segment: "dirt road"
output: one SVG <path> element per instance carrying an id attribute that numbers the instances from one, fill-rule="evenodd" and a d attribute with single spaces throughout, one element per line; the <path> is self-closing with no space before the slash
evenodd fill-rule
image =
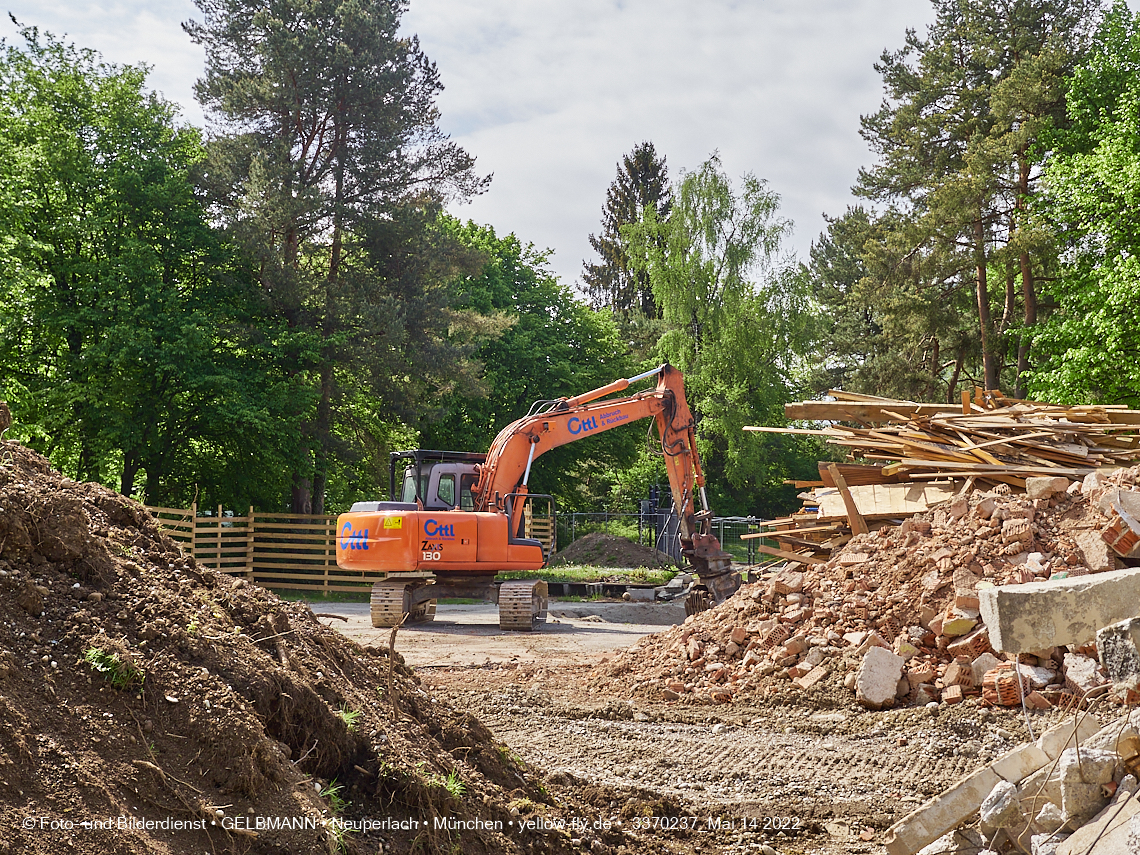
<path id="1" fill-rule="evenodd" d="M 490 604 L 466 605 L 440 605 L 434 621 L 401 628 L 396 648 L 413 667 L 424 668 L 510 663 L 594 664 L 601 655 L 629 646 L 643 636 L 684 620 L 684 606 L 680 603 L 555 603 L 551 607 L 548 623 L 538 632 L 524 633 L 499 630 L 497 607 Z M 387 643 L 391 630 L 372 628 L 367 603 L 321 604 L 317 613 L 332 613 L 348 618 L 347 622 L 325 621 L 364 644 Z"/>
<path id="2" fill-rule="evenodd" d="M 820 708 L 797 704 L 794 695 L 758 706 L 637 705 L 599 693 L 589 670 L 615 651 L 684 617 L 680 604 L 552 603 L 552 622 L 536 634 L 499 632 L 493 606 L 440 606 L 435 623 L 401 629 L 396 647 L 419 672 L 426 686 L 476 715 L 518 755 L 547 774 L 552 784 L 611 792 L 612 798 L 598 810 L 619 816 L 622 799 L 639 798 L 672 826 L 696 826 L 697 831 L 675 834 L 678 852 L 758 853 L 768 846 L 781 853 L 878 853 L 884 829 L 927 798 L 1025 738 L 1024 724 L 1012 713 L 984 710 L 970 703 L 933 711 L 922 708 L 869 713 L 851 699 Z M 387 642 L 388 632 L 370 627 L 366 606 L 320 606 L 351 618 L 330 623 L 363 643 Z"/>

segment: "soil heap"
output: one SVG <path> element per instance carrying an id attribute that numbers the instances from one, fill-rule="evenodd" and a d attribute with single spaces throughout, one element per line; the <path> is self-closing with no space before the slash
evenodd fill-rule
<path id="1" fill-rule="evenodd" d="M 520 819 L 556 822 L 575 806 L 555 798 L 479 721 L 431 698 L 402 660 L 384 648 L 363 648 L 321 624 L 306 603 L 289 603 L 245 581 L 201 567 L 181 552 L 140 505 L 102 487 L 64 479 L 40 456 L 12 442 L 0 442 L 0 808 L 8 852 L 243 852 L 258 853 L 454 851 L 495 853 L 571 851 L 569 831 L 519 830 Z M 595 849 L 625 852 L 626 836 L 605 831 Z M 452 818 L 460 824 L 439 829 L 436 818 Z"/>
<path id="2" fill-rule="evenodd" d="M 1104 476 L 1093 473 L 1082 483 L 1055 479 L 1035 496 L 1014 495 L 1007 485 L 958 497 L 940 507 L 854 538 L 828 561 L 810 565 L 790 564 L 759 582 L 743 586 L 732 598 L 668 631 L 647 637 L 591 674 L 616 693 L 684 703 L 727 703 L 742 699 L 754 702 L 769 698 L 816 707 L 850 704 L 852 690 L 866 707 L 877 708 L 899 704 L 955 703 L 980 694 L 984 703 L 1019 705 L 1023 696 L 1036 708 L 1077 705 L 1108 683 L 1093 647 L 1057 648 L 1021 656 L 1014 675 L 1014 662 L 993 652 L 978 610 L 978 587 L 1114 570 L 1117 562 L 1100 533 L 1109 520 L 1105 499 L 1113 490 L 1132 489 L 1140 480 L 1140 466 Z"/>
<path id="3" fill-rule="evenodd" d="M 595 532 L 580 537 L 554 555 L 551 560 L 551 565 L 584 564 L 616 568 L 651 568 L 659 566 L 673 566 L 674 562 L 668 555 L 649 547 L 636 543 L 628 538 L 601 532 Z"/>

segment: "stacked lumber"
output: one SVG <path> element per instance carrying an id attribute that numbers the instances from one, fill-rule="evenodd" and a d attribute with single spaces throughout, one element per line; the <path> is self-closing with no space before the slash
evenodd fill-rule
<path id="1" fill-rule="evenodd" d="M 963 393 L 961 405 L 919 403 L 831 390 L 829 400 L 796 402 L 784 406 L 787 418 L 830 423 L 821 428 L 745 427 L 749 431 L 822 435 L 831 444 L 847 450 L 847 462 L 838 464 L 819 463 L 819 481 L 794 483 L 810 490 L 800 494 L 805 509 L 788 517 L 769 521 L 760 536 L 776 541 L 779 546 L 760 549 L 779 557 L 804 559 L 833 549 L 855 536 L 889 521 L 894 523 L 974 488 L 1006 484 L 1015 492 L 1024 492 L 1028 478 L 1052 477 L 1079 480 L 1094 472 L 1140 464 L 1140 411 L 1112 405 L 1070 406 L 1009 398 L 996 391 Z"/>

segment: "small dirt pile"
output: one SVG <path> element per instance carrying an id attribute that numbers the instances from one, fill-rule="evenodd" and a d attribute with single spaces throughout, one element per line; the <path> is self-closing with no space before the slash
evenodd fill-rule
<path id="1" fill-rule="evenodd" d="M 551 557 L 551 565 L 583 564 L 603 567 L 626 568 L 653 568 L 659 566 L 671 567 L 675 564 L 669 556 L 649 547 L 636 543 L 628 538 L 600 532 L 585 535 Z"/>
<path id="2" fill-rule="evenodd" d="M 1091 649 L 1059 647 L 1020 657 L 1017 676 L 1012 662 L 994 654 L 978 612 L 978 588 L 1115 569 L 1115 559 L 1099 533 L 1109 521 L 1106 497 L 1140 483 L 1140 466 L 1070 484 L 1061 478 L 1035 498 L 1012 494 L 1007 486 L 956 498 L 944 506 L 854 538 L 826 563 L 787 566 L 765 580 L 746 586 L 726 602 L 666 632 L 643 638 L 639 644 L 602 666 L 590 677 L 605 680 L 617 691 L 671 701 L 717 703 L 778 697 L 782 704 L 798 698 L 811 707 L 849 704 L 853 690 L 865 706 L 876 708 L 897 704 L 955 703 L 976 694 L 989 703 L 1019 703 L 1024 693 L 1037 708 L 1075 705 L 1108 682 Z"/>
<path id="3" fill-rule="evenodd" d="M 362 648 L 321 624 L 306 604 L 288 603 L 247 582 L 197 566 L 166 537 L 142 507 L 104 488 L 63 479 L 39 456 L 13 442 L 0 443 L 0 808 L 7 852 L 226 852 L 261 853 L 453 851 L 497 853 L 571 851 L 569 832 L 519 829 L 520 819 L 556 819 L 566 811 L 480 722 L 430 698 L 401 660 L 382 648 Z M 598 847 L 620 849 L 624 836 L 616 832 Z"/>

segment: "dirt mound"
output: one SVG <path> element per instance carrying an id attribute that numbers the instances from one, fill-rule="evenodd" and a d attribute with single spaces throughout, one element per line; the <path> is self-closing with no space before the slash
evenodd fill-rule
<path id="1" fill-rule="evenodd" d="M 287 603 L 252 584 L 198 566 L 169 540 L 141 506 L 99 486 L 73 482 L 52 471 L 44 459 L 13 442 L 0 443 L 0 806 L 7 852 L 243 852 L 254 853 L 454 851 L 495 853 L 570 851 L 569 833 L 519 829 L 520 820 L 561 817 L 574 806 L 560 802 L 474 718 L 437 701 L 420 687 L 418 678 L 385 648 L 361 647 L 321 624 L 305 603 Z M 461 825 L 439 828 L 436 818 L 451 818 Z"/>
<path id="2" fill-rule="evenodd" d="M 585 535 L 553 555 L 550 561 L 551 565 L 581 564 L 604 567 L 627 568 L 652 567 L 663 566 L 670 567 L 675 564 L 668 555 L 646 546 L 634 542 L 628 538 L 600 532 Z"/>
<path id="3" fill-rule="evenodd" d="M 648 636 L 591 675 L 616 693 L 684 703 L 730 703 L 734 701 L 797 703 L 813 708 L 838 707 L 852 702 L 858 671 L 870 646 L 886 647 L 903 659 L 897 694 L 881 703 L 924 704 L 939 700 L 952 703 L 983 694 L 983 674 L 1000 666 L 978 612 L 978 587 L 1111 570 L 1116 565 L 1099 534 L 1108 519 L 1101 505 L 1107 492 L 1140 482 L 1139 467 L 1074 484 L 1052 495 L 1033 499 L 1013 494 L 1005 484 L 990 492 L 961 496 L 946 505 L 851 540 L 825 564 L 791 566 L 743 588 L 726 602 L 664 633 Z M 1029 685 L 1040 708 L 1073 706 L 1105 681 L 1085 648 L 1057 648 L 1019 659 L 1032 669 Z M 1070 667 L 1089 671 L 1082 679 L 1074 678 Z"/>

